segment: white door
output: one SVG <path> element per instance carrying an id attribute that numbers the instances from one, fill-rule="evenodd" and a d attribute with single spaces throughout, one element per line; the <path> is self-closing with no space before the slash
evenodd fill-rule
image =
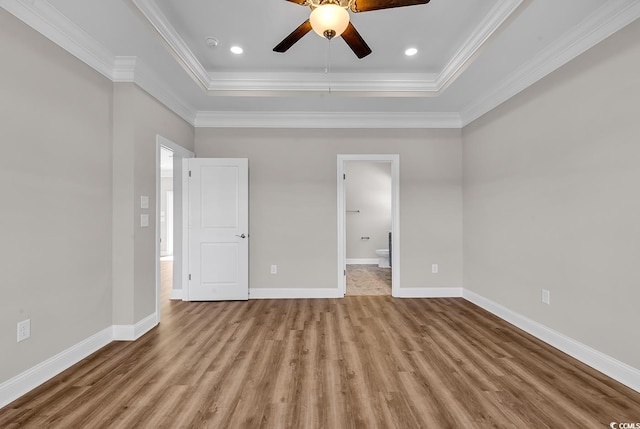
<path id="1" fill-rule="evenodd" d="M 186 301 L 248 300 L 248 159 L 216 159 L 194 158 L 188 160 L 189 172 L 188 186 L 189 228 L 189 279 Z"/>

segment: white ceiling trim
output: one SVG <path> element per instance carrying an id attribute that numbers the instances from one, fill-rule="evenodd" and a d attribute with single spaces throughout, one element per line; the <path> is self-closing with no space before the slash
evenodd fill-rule
<path id="1" fill-rule="evenodd" d="M 172 111 L 190 124 L 194 125 L 197 112 L 195 109 L 184 103 L 183 99 L 171 91 L 168 86 L 159 79 L 154 71 L 143 62 L 136 57 L 124 56 L 115 57 L 114 76 L 113 81 L 117 83 L 134 83 L 144 90 Z"/>
<path id="2" fill-rule="evenodd" d="M 606 2 L 595 12 L 543 51 L 517 70 L 500 85 L 490 90 L 488 94 L 471 103 L 461 110 L 462 125 L 464 127 L 562 66 L 640 17 L 640 0 L 611 0 Z"/>
<path id="3" fill-rule="evenodd" d="M 195 126 L 205 128 L 367 128 L 371 129 L 380 128 L 462 128 L 460 114 L 453 112 L 430 113 L 418 112 L 395 113 L 377 112 L 321 112 L 317 113 L 303 112 L 255 112 L 199 111 L 195 120 Z"/>
<path id="4" fill-rule="evenodd" d="M 19 19 L 109 79 L 114 80 L 114 72 L 115 56 L 104 47 L 45 0 L 1 0 L 0 5 Z"/>
<path id="5" fill-rule="evenodd" d="M 151 67 L 147 66 L 145 63 L 138 60 L 136 64 L 135 71 L 134 82 L 141 88 L 147 92 L 165 106 L 190 124 L 195 126 L 195 119 L 197 114 L 197 110 L 185 102 L 183 98 L 171 91 L 171 87 L 158 77 Z"/>
<path id="6" fill-rule="evenodd" d="M 471 64 L 475 56 L 482 47 L 489 39 L 505 22 L 518 8 L 522 4 L 524 0 L 503 0 L 496 4 L 485 18 L 474 31 L 435 79 L 434 84 L 438 89 L 438 92 L 442 91 L 455 80 L 466 67 Z"/>
<path id="7" fill-rule="evenodd" d="M 174 28 L 153 0 L 131 0 L 146 19 L 156 30 L 161 37 L 166 42 L 170 52 L 175 56 L 177 60 L 197 83 L 204 89 L 207 90 L 211 80 L 209 74 Z"/>
<path id="8" fill-rule="evenodd" d="M 176 59 L 198 84 L 210 93 L 271 93 L 285 95 L 290 91 L 303 92 L 316 92 L 325 89 L 322 84 L 310 79 L 308 73 L 288 73 L 274 79 L 273 73 L 208 73 L 153 0 L 131 0 L 160 35 Z M 455 80 L 462 70 L 470 64 L 477 52 L 517 8 L 522 4 L 524 0 L 500 0 L 439 73 L 431 74 L 412 74 L 408 81 L 406 74 L 395 75 L 392 79 L 382 80 L 378 79 L 375 74 L 357 74 L 345 80 L 345 75 L 331 76 L 335 84 L 332 90 L 347 93 L 390 93 L 396 96 L 403 93 L 414 92 L 418 95 L 436 96 L 447 86 Z"/>
<path id="9" fill-rule="evenodd" d="M 0 6 L 65 50 L 113 82 L 134 82 L 175 113 L 193 126 L 197 111 L 187 105 L 182 99 L 169 91 L 166 85 L 159 80 L 154 72 L 143 64 L 135 57 L 115 56 L 105 47 L 94 39 L 45 0 L 0 0 Z"/>
<path id="10" fill-rule="evenodd" d="M 137 57 L 133 56 L 119 56 L 114 59 L 113 75 L 112 82 L 135 82 L 135 72 L 137 60 Z"/>
<path id="11" fill-rule="evenodd" d="M 278 73 L 244 73 L 213 73 L 209 91 L 211 95 L 217 95 L 221 92 L 229 92 L 255 95 L 260 93 L 273 95 L 273 91 L 281 92 L 316 93 L 324 94 L 328 93 L 349 94 L 357 92 L 359 96 L 382 96 L 386 95 L 399 96 L 437 96 L 438 89 L 435 85 L 435 75 L 425 79 L 426 74 L 414 73 L 410 74 L 370 73 L 365 76 L 361 74 L 347 73 L 292 73 L 288 72 Z"/>

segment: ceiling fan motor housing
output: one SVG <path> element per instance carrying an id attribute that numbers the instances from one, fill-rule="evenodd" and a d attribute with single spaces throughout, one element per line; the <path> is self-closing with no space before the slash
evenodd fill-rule
<path id="1" fill-rule="evenodd" d="M 346 9 L 347 9 L 351 6 L 352 0 L 309 0 L 307 1 L 309 8 L 310 6 L 313 10 L 314 9 L 322 5 L 331 4 L 337 5 Z"/>

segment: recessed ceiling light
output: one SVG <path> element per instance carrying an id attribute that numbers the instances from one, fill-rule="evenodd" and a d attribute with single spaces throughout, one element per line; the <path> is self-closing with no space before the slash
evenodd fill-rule
<path id="1" fill-rule="evenodd" d="M 418 50 L 415 48 L 409 48 L 405 51 L 405 55 L 409 56 L 413 56 L 417 54 Z"/>
<path id="2" fill-rule="evenodd" d="M 243 49 L 241 47 L 237 46 L 232 46 L 230 49 L 231 52 L 238 55 L 243 53 Z"/>

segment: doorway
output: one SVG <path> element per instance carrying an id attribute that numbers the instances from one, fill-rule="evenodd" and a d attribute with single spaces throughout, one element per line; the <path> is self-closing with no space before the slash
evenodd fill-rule
<path id="1" fill-rule="evenodd" d="M 391 163 L 370 161 L 346 161 L 344 174 L 346 215 L 345 219 L 346 239 L 346 295 L 391 295 L 392 280 L 391 276 L 392 270 L 390 261 L 391 225 Z"/>
<path id="2" fill-rule="evenodd" d="M 160 319 L 162 306 L 172 299 L 182 299 L 182 276 L 184 260 L 185 238 L 182 233 L 184 220 L 182 166 L 182 159 L 194 157 L 194 153 L 157 134 L 156 139 L 156 248 L 155 256 L 156 266 L 156 312 L 158 323 Z"/>
<path id="3" fill-rule="evenodd" d="M 173 288 L 173 269 L 174 253 L 173 244 L 174 240 L 173 211 L 173 156 L 173 151 L 164 146 L 160 146 L 160 207 L 159 214 L 160 236 L 160 279 L 161 299 L 163 302 L 169 299 Z"/>
<path id="4" fill-rule="evenodd" d="M 370 155 L 360 154 L 358 155 L 338 155 L 338 249 L 339 287 L 344 295 L 389 295 L 396 296 L 400 281 L 399 198 L 399 155 Z"/>

